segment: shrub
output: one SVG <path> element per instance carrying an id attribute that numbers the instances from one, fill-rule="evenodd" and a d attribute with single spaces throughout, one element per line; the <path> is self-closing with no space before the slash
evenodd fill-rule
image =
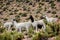
<path id="1" fill-rule="evenodd" d="M 46 0 L 46 2 L 50 2 L 50 0 Z"/>
<path id="2" fill-rule="evenodd" d="M 31 37 L 32 37 L 32 36 L 34 33 L 33 27 L 32 25 L 29 29 L 28 36 Z"/>
<path id="3" fill-rule="evenodd" d="M 56 36 L 56 39 L 54 40 L 60 40 L 60 35 Z"/>
<path id="4" fill-rule="evenodd" d="M 60 0 L 57 0 L 57 2 L 60 2 Z"/>
<path id="5" fill-rule="evenodd" d="M 13 15 L 13 13 L 8 14 L 11 15 Z"/>
<path id="6" fill-rule="evenodd" d="M 7 7 L 5 7 L 4 6 L 3 11 L 6 11 Z"/>
<path id="7" fill-rule="evenodd" d="M 21 0 L 16 0 L 16 2 L 21 2 Z"/>
<path id="8" fill-rule="evenodd" d="M 47 11 L 47 8 L 45 7 L 44 11 Z"/>
<path id="9" fill-rule="evenodd" d="M 2 24 L 0 21 L 0 26 L 1 28 Z"/>
<path id="10" fill-rule="evenodd" d="M 22 15 L 22 13 L 19 13 L 19 15 Z"/>
<path id="11" fill-rule="evenodd" d="M 5 18 L 4 21 L 7 21 L 8 19 L 9 18 Z"/>
<path id="12" fill-rule="evenodd" d="M 10 2 L 7 2 L 6 5 L 10 5 Z"/>
<path id="13" fill-rule="evenodd" d="M 27 10 L 25 5 L 24 7 L 23 5 L 23 11 L 26 11 Z"/>
<path id="14" fill-rule="evenodd" d="M 23 34 L 15 31 L 10 32 L 6 31 L 4 33 L 0 34 L 0 40 L 17 40 L 19 38 L 21 40 L 22 40 L 23 36 Z"/>
<path id="15" fill-rule="evenodd" d="M 55 5 L 53 1 L 51 4 L 51 8 L 54 8 Z"/>
<path id="16" fill-rule="evenodd" d="M 32 40 L 47 40 L 48 39 L 47 35 L 49 35 L 47 33 L 42 31 L 43 32 L 39 32 L 34 35 Z"/>
<path id="17" fill-rule="evenodd" d="M 28 15 L 26 13 L 21 13 L 23 14 L 20 16 L 25 17 Z"/>
<path id="18" fill-rule="evenodd" d="M 46 12 L 49 13 L 51 13 L 51 11 Z"/>
<path id="19" fill-rule="evenodd" d="M 16 2 L 26 2 L 28 0 L 16 0 Z"/>
<path id="20" fill-rule="evenodd" d="M 41 0 L 36 0 L 36 2 L 39 2 Z"/>
<path id="21" fill-rule="evenodd" d="M 8 0 L 8 2 L 13 2 L 15 0 Z"/>
<path id="22" fill-rule="evenodd" d="M 17 8 L 16 10 L 15 8 L 14 12 L 18 12 Z"/>
<path id="23" fill-rule="evenodd" d="M 12 40 L 11 36 L 9 32 L 5 32 L 1 34 L 0 35 L 0 39 L 3 40 Z"/>
<path id="24" fill-rule="evenodd" d="M 58 15 L 56 15 L 54 16 L 58 18 Z"/>
<path id="25" fill-rule="evenodd" d="M 52 14 L 56 14 L 56 11 L 53 11 Z"/>
<path id="26" fill-rule="evenodd" d="M 42 2 L 45 2 L 45 0 L 42 0 Z"/>
<path id="27" fill-rule="evenodd" d="M 29 3 L 30 1 L 31 0 L 26 0 L 26 3 Z"/>
<path id="28" fill-rule="evenodd" d="M 41 2 L 38 4 L 43 6 L 45 4 Z"/>
<path id="29" fill-rule="evenodd" d="M 22 33 L 16 32 L 12 32 L 13 38 L 13 40 L 17 40 L 18 39 L 22 40 L 24 37 Z"/>
<path id="30" fill-rule="evenodd" d="M 38 15 L 35 15 L 36 18 L 38 18 Z"/>
<path id="31" fill-rule="evenodd" d="M 20 18 L 20 15 L 17 15 L 14 17 L 19 18 Z"/>
<path id="32" fill-rule="evenodd" d="M 42 9 L 38 9 L 36 13 L 38 13 L 36 14 L 40 13 L 40 10 Z"/>
<path id="33" fill-rule="evenodd" d="M 55 35 L 59 35 L 60 27 L 60 25 L 56 23 L 53 23 L 49 24 L 54 34 Z"/>
<path id="34" fill-rule="evenodd" d="M 60 19 L 60 15 L 58 18 Z"/>
<path id="35" fill-rule="evenodd" d="M 50 26 L 46 25 L 46 31 L 48 35 L 48 37 L 50 37 L 54 36 L 53 32 Z"/>
<path id="36" fill-rule="evenodd" d="M 54 1 L 49 1 L 49 4 L 54 3 Z"/>
<path id="37" fill-rule="evenodd" d="M 5 29 L 4 27 L 0 27 L 0 33 L 2 33 L 6 30 Z"/>

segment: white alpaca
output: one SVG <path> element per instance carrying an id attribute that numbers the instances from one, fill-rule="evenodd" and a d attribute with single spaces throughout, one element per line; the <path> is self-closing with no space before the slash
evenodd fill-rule
<path id="1" fill-rule="evenodd" d="M 37 29 L 38 25 L 43 25 L 42 29 L 43 28 L 45 31 L 45 24 L 43 20 L 35 21 L 32 15 L 30 15 L 31 23 L 32 21 L 32 26 L 36 28 L 36 33 L 37 31 L 38 27 Z"/>
<path id="2" fill-rule="evenodd" d="M 38 24 L 43 25 L 42 28 L 44 32 L 46 28 L 46 27 L 44 22 L 42 18 L 41 20 L 38 21 Z"/>
<path id="3" fill-rule="evenodd" d="M 15 20 L 14 22 L 15 27 L 18 31 L 19 28 L 19 32 L 21 32 L 21 28 L 23 27 L 27 28 L 26 29 L 28 33 L 28 29 L 31 25 L 31 22 L 29 20 L 29 22 L 17 23 Z"/>
<path id="4" fill-rule="evenodd" d="M 10 28 L 13 24 L 13 22 L 6 22 L 5 24 L 4 22 L 4 27 L 8 29 L 9 31 L 10 29 Z"/>
<path id="5" fill-rule="evenodd" d="M 51 17 L 49 18 L 47 15 L 43 16 L 46 18 L 47 22 L 55 22 L 59 19 Z"/>
<path id="6" fill-rule="evenodd" d="M 43 25 L 42 27 L 45 32 L 46 26 L 45 28 L 45 24 L 43 20 L 38 20 L 40 21 L 36 21 L 32 22 L 33 27 L 36 27 L 36 33 L 38 29 L 37 26 L 38 24 Z"/>

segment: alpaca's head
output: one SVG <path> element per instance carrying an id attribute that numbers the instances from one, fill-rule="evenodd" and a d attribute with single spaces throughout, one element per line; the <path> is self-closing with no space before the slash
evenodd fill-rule
<path id="1" fill-rule="evenodd" d="M 48 18 L 48 16 L 46 15 L 42 16 L 45 18 Z"/>
<path id="2" fill-rule="evenodd" d="M 31 19 L 31 22 L 34 22 L 34 19 L 32 15 L 30 15 L 29 19 Z"/>

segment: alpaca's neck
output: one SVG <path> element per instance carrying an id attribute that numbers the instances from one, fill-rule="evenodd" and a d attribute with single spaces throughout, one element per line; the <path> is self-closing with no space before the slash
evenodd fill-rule
<path id="1" fill-rule="evenodd" d="M 17 24 L 17 22 L 15 20 L 14 23 L 15 27 Z"/>
<path id="2" fill-rule="evenodd" d="M 47 20 L 50 18 L 46 17 L 46 21 Z"/>

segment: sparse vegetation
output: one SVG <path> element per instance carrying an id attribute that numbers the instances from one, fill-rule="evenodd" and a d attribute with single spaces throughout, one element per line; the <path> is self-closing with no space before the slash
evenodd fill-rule
<path id="1" fill-rule="evenodd" d="M 23 21 L 27 21 L 30 19 L 28 17 L 30 14 L 34 16 L 32 17 L 36 17 L 33 19 L 37 19 L 38 20 L 41 14 L 46 14 L 50 16 L 53 15 L 53 17 L 56 17 L 60 19 L 60 16 L 57 15 L 60 15 L 59 12 L 59 7 L 60 5 L 59 4 L 60 0 L 0 0 L 0 40 L 19 40 L 23 39 L 24 35 L 23 36 L 23 31 L 22 33 L 16 32 L 16 30 L 12 25 L 13 28 L 10 29 L 13 31 L 8 31 L 3 27 L 2 22 L 3 20 L 3 22 L 11 20 L 9 19 L 10 17 L 14 19 L 14 17 L 16 21 L 19 22 L 22 20 Z M 29 38 L 34 38 L 31 40 L 47 40 L 47 39 L 52 37 L 56 37 L 56 40 L 60 40 L 59 36 L 60 38 L 60 24 L 57 23 L 59 22 L 55 23 L 48 23 L 47 20 L 44 20 L 46 27 L 45 33 L 42 29 L 40 30 L 39 28 L 39 32 L 36 33 L 33 27 L 29 28 L 29 32 L 27 32 L 27 36 L 28 34 Z M 23 20 L 23 18 L 25 19 L 26 18 L 26 20 Z M 52 15 L 49 14 L 50 12 L 51 14 Z M 35 13 L 36 13 L 37 14 L 35 14 Z M 20 20 L 20 18 L 21 18 L 21 19 Z M 2 27 L 1 28 L 1 26 L 2 26 Z M 33 14 L 33 13 L 34 13 L 34 14 Z M 24 18 L 24 17 L 25 17 L 25 18 Z"/>
<path id="2" fill-rule="evenodd" d="M 56 14 L 56 11 L 53 11 L 52 14 Z"/>
<path id="3" fill-rule="evenodd" d="M 13 13 L 8 14 L 11 15 L 13 15 Z"/>
<path id="4" fill-rule="evenodd" d="M 5 18 L 4 21 L 7 21 L 8 19 L 9 18 Z"/>
<path id="5" fill-rule="evenodd" d="M 60 35 L 56 36 L 56 39 L 54 40 L 60 40 Z"/>
<path id="6" fill-rule="evenodd" d="M 20 16 L 25 17 L 28 15 L 26 13 L 21 13 L 23 14 Z"/>
<path id="7" fill-rule="evenodd" d="M 51 13 L 51 11 L 46 12 L 49 13 Z"/>
<path id="8" fill-rule="evenodd" d="M 0 40 L 17 40 L 19 38 L 21 40 L 22 40 L 23 36 L 23 34 L 22 33 L 14 32 L 15 31 L 11 32 L 6 32 L 8 31 L 5 32 L 1 34 L 0 35 Z"/>
<path id="9" fill-rule="evenodd" d="M 60 0 L 57 0 L 57 2 L 60 2 Z"/>
<path id="10" fill-rule="evenodd" d="M 52 0 L 51 5 L 52 10 L 55 6 L 54 2 Z"/>

